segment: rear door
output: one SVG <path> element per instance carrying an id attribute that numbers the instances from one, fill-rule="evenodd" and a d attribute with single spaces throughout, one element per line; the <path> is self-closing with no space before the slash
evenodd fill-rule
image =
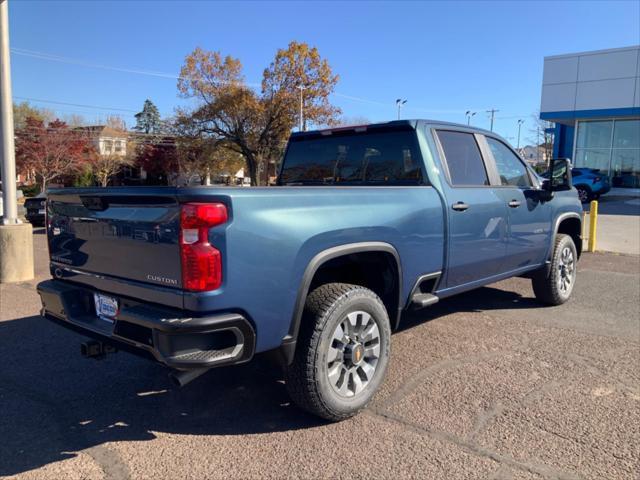
<path id="1" fill-rule="evenodd" d="M 61 191 L 50 194 L 48 201 L 48 237 L 50 253 L 53 268 L 91 274 L 95 276 L 138 281 L 177 289 L 181 287 L 181 264 L 179 244 L 180 209 L 174 192 L 161 194 L 153 193 L 145 194 L 144 189 L 133 191 L 110 190 Z"/>
<path id="2" fill-rule="evenodd" d="M 486 136 L 487 152 L 491 159 L 488 163 L 490 174 L 494 178 L 493 182 L 496 186 L 496 191 L 508 209 L 508 245 L 503 267 L 504 271 L 512 271 L 532 265 L 542 263 L 549 247 L 551 231 L 551 207 L 549 202 L 541 202 L 540 197 L 534 189 L 533 181 L 524 163 L 510 147 L 497 138 Z M 491 174 L 494 168 L 494 175 Z"/>
<path id="3" fill-rule="evenodd" d="M 478 135 L 468 131 L 437 129 L 435 134 L 447 181 L 444 185 L 449 230 L 448 235 L 448 252 L 445 284 L 448 289 L 487 278 L 500 273 L 507 246 L 507 208 L 503 200 L 490 184 L 489 177 L 478 142 Z"/>

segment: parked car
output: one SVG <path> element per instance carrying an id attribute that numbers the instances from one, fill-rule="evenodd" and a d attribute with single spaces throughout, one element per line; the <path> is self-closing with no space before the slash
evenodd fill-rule
<path id="1" fill-rule="evenodd" d="M 598 198 L 602 195 L 610 191 L 611 187 L 610 179 L 608 175 L 601 173 L 599 169 L 587 168 L 573 168 L 572 171 L 573 185 L 577 190 L 579 198 L 582 203 L 585 203 Z"/>
<path id="2" fill-rule="evenodd" d="M 455 124 L 417 120 L 296 133 L 290 137 L 276 187 L 252 188 L 188 187 L 69 189 L 49 191 L 47 231 L 52 279 L 38 284 L 45 318 L 98 339 L 83 346 L 86 356 L 103 355 L 115 346 L 149 356 L 173 369 L 172 378 L 182 386 L 213 367 L 249 362 L 257 353 L 274 352 L 285 366 L 287 391 L 299 406 L 328 420 L 342 420 L 365 408 L 383 381 L 390 353 L 391 332 L 399 327 L 403 310 L 426 308 L 442 299 L 513 276 L 529 276 L 536 296 L 544 304 L 557 305 L 568 300 L 574 287 L 581 248 L 581 206 L 571 180 L 568 160 L 554 160 L 551 179 L 543 180 L 526 165 L 506 141 L 492 132 Z"/>
<path id="3" fill-rule="evenodd" d="M 25 218 L 34 226 L 44 226 L 45 222 L 45 213 L 46 197 L 46 193 L 43 192 L 35 197 L 27 198 L 25 201 L 24 206 L 26 210 Z"/>

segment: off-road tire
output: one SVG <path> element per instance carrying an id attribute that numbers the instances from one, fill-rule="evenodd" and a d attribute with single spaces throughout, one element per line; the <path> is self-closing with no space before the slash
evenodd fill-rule
<path id="1" fill-rule="evenodd" d="M 543 268 L 537 272 L 532 276 L 532 285 L 534 293 L 537 299 L 542 302 L 549 305 L 560 305 L 566 302 L 570 297 L 574 287 L 577 274 L 577 251 L 575 245 L 571 236 L 564 234 L 557 234 L 556 236 L 550 265 Z M 561 279 L 563 268 L 567 268 L 563 260 L 563 255 L 566 255 L 567 249 L 571 256 L 572 260 L 572 269 L 570 277 L 570 283 L 565 291 L 561 287 Z"/>
<path id="2" fill-rule="evenodd" d="M 384 377 L 389 358 L 391 330 L 388 315 L 384 304 L 374 292 L 361 286 L 341 283 L 330 283 L 318 287 L 308 295 L 300 328 L 293 362 L 285 371 L 286 386 L 293 401 L 301 408 L 315 415 L 331 421 L 339 421 L 353 416 L 365 408 L 375 394 Z M 362 391 L 349 398 L 339 395 L 334 389 L 327 375 L 328 350 L 332 344 L 336 327 L 343 322 L 347 314 L 361 311 L 368 313 L 378 326 L 380 351 L 377 364 L 371 378 Z"/>

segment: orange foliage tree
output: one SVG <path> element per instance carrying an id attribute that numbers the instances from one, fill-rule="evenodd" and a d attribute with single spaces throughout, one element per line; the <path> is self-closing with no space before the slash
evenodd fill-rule
<path id="1" fill-rule="evenodd" d="M 218 147 L 226 147 L 242 154 L 253 186 L 265 182 L 258 174 L 260 170 L 266 171 L 269 161 L 278 158 L 290 133 L 299 120 L 300 100 L 301 95 L 304 115 L 303 125 L 332 125 L 341 111 L 329 103 L 329 98 L 338 80 L 326 60 L 322 59 L 317 49 L 310 47 L 305 43 L 291 42 L 287 49 L 278 50 L 273 62 L 264 71 L 261 87 L 247 85 L 242 74 L 242 66 L 239 60 L 229 56 L 224 57 L 218 52 L 206 51 L 198 47 L 186 57 L 178 82 L 178 90 L 183 97 L 196 99 L 197 106 L 189 112 L 179 112 L 183 118 L 188 117 L 198 131 Z"/>
<path id="2" fill-rule="evenodd" d="M 42 191 L 45 191 L 48 182 L 60 177 L 74 173 L 80 170 L 81 166 L 87 164 L 97 153 L 90 140 L 87 136 L 68 127 L 66 123 L 59 120 L 52 121 L 45 127 L 43 120 L 32 117 L 28 117 L 23 128 L 16 131 L 16 159 L 19 169 L 33 172 Z"/>

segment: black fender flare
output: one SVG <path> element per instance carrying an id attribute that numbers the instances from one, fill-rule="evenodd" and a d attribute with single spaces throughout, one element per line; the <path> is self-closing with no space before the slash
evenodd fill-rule
<path id="1" fill-rule="evenodd" d="M 582 218 L 579 213 L 573 212 L 566 212 L 557 216 L 555 220 L 553 225 L 553 229 L 550 242 L 549 249 L 547 253 L 545 262 L 546 262 L 545 268 L 550 268 L 550 260 L 553 253 L 553 250 L 560 225 L 564 220 L 571 218 L 576 218 L 580 223 L 580 230 L 582 233 Z"/>
<path id="2" fill-rule="evenodd" d="M 332 259 L 350 254 L 370 252 L 384 252 L 392 254 L 396 263 L 398 275 L 398 310 L 395 314 L 395 318 L 391 318 L 392 328 L 397 326 L 404 303 L 402 299 L 402 271 L 400 257 L 394 246 L 385 242 L 358 242 L 331 247 L 316 254 L 309 262 L 303 274 L 298 290 L 288 333 L 283 339 L 280 349 L 286 366 L 293 361 L 294 353 L 306 298 L 312 281 L 316 272 L 323 264 Z M 389 312 L 390 318 L 394 313 Z"/>

